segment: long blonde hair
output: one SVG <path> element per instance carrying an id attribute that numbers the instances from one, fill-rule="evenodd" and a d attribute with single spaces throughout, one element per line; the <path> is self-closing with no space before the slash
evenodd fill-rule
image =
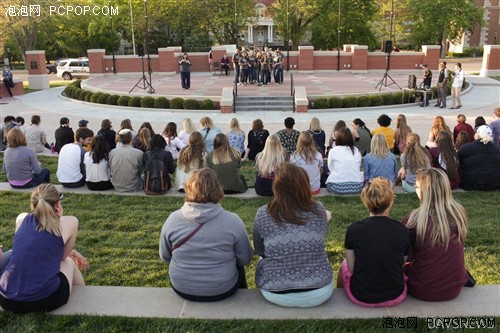
<path id="1" fill-rule="evenodd" d="M 405 163 L 404 167 L 409 169 L 412 173 L 416 173 L 417 170 L 425 167 L 427 162 L 430 162 L 430 159 L 428 151 L 420 145 L 420 136 L 416 133 L 412 132 L 407 135 L 405 154 L 404 152 L 405 159 Z"/>
<path id="2" fill-rule="evenodd" d="M 412 211 L 408 219 L 407 228 L 416 230 L 416 243 L 421 245 L 424 241 L 427 233 L 429 215 L 432 219 L 432 228 L 429 234 L 430 242 L 432 246 L 438 245 L 447 247 L 451 236 L 450 230 L 456 231 L 457 237 L 457 241 L 463 244 L 467 234 L 467 216 L 464 207 L 456 201 L 453 197 L 448 177 L 442 170 L 435 168 L 431 168 L 417 172 L 417 180 L 421 192 L 420 199 L 420 207 Z"/>
<path id="3" fill-rule="evenodd" d="M 46 231 L 60 237 L 61 233 L 59 217 L 55 209 L 55 205 L 60 199 L 60 195 L 57 190 L 52 184 L 44 183 L 33 190 L 31 196 L 31 208 L 39 223 L 38 228 L 39 231 Z"/>
<path id="4" fill-rule="evenodd" d="M 177 164 L 178 167 L 186 172 L 190 172 L 192 165 L 196 169 L 202 168 L 204 163 L 204 156 L 206 152 L 204 143 L 203 138 L 200 132 L 196 131 L 190 134 L 188 143 L 179 153 Z"/>
<path id="5" fill-rule="evenodd" d="M 277 134 L 271 134 L 267 139 L 263 151 L 258 154 L 255 159 L 256 163 L 256 167 L 259 175 L 266 177 L 273 175 L 277 168 L 287 161 L 287 154 L 283 147 Z"/>
<path id="6" fill-rule="evenodd" d="M 232 118 L 229 123 L 230 131 L 231 132 L 234 134 L 243 134 L 244 136 L 244 132 L 241 130 L 239 122 L 237 118 Z"/>
<path id="7" fill-rule="evenodd" d="M 230 146 L 229 141 L 226 135 L 220 133 L 215 136 L 214 141 L 214 150 L 209 154 L 212 158 L 213 163 L 216 165 L 220 164 L 229 163 L 235 158 L 241 160 L 239 151 L 233 147 Z"/>
<path id="8" fill-rule="evenodd" d="M 303 159 L 309 164 L 313 163 L 318 152 L 314 143 L 313 138 L 310 132 L 305 131 L 300 134 L 298 139 L 296 151 L 293 154 L 293 155 Z"/>
<path id="9" fill-rule="evenodd" d="M 189 118 L 184 118 L 182 121 L 183 129 L 189 134 L 197 131 L 197 129 L 193 121 Z"/>
<path id="10" fill-rule="evenodd" d="M 310 121 L 310 130 L 314 132 L 320 131 L 322 130 L 319 119 L 316 117 L 312 117 Z"/>
<path id="11" fill-rule="evenodd" d="M 371 151 L 370 154 L 379 158 L 383 159 L 387 159 L 390 153 L 387 141 L 384 135 L 380 134 L 375 134 L 377 135 L 374 135 L 371 141 L 371 148 L 370 146 Z"/>

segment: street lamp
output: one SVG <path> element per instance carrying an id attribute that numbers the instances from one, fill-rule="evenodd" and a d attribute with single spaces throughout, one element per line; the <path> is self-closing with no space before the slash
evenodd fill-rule
<path id="1" fill-rule="evenodd" d="M 116 74 L 115 54 L 114 51 L 113 39 L 114 34 L 113 29 L 113 19 L 111 14 L 110 17 L 110 31 L 111 35 L 110 42 L 112 54 L 112 61 L 113 73 Z M 111 0 L 109 0 L 108 3 L 109 8 L 111 8 Z"/>
<path id="2" fill-rule="evenodd" d="M 340 38 L 341 28 L 340 30 L 341 24 L 341 0 L 337 0 L 339 1 L 338 12 L 338 42 L 337 67 L 337 71 L 340 71 Z"/>
<path id="3" fill-rule="evenodd" d="M 133 13 L 132 0 L 129 1 L 130 8 L 131 26 L 132 40 L 133 50 L 133 54 L 136 55 L 136 48 L 135 39 L 134 28 Z"/>
<path id="4" fill-rule="evenodd" d="M 235 37 L 236 49 L 238 46 L 238 31 L 237 12 L 237 0 L 235 0 L 234 7 L 235 25 L 234 30 L 235 28 L 234 37 Z"/>
<path id="5" fill-rule="evenodd" d="M 10 47 L 7 47 L 6 49 L 8 61 L 10 69 L 11 70 L 13 69 L 11 59 L 11 51 Z"/>

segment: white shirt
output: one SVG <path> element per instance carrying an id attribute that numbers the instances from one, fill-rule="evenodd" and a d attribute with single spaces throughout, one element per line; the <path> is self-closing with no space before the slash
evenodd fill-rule
<path id="1" fill-rule="evenodd" d="M 177 137 L 170 138 L 170 141 L 168 138 L 164 137 L 166 144 L 165 150 L 170 152 L 171 153 L 174 160 L 177 160 L 179 153 L 179 152 L 185 145 L 182 140 Z"/>
<path id="2" fill-rule="evenodd" d="M 464 78 L 464 73 L 462 69 L 460 69 L 455 72 L 455 74 L 454 79 L 452 85 L 452 87 L 459 88 L 459 87 L 461 88 L 463 84 Z"/>
<path id="3" fill-rule="evenodd" d="M 309 178 L 310 185 L 311 187 L 311 191 L 314 192 L 320 189 L 320 179 L 321 175 L 320 172 L 320 168 L 323 167 L 323 162 L 322 155 L 317 151 L 315 157 L 312 163 L 308 163 L 303 157 L 295 153 L 291 156 L 290 161 L 291 163 L 296 165 L 300 167 L 305 170 Z"/>
<path id="4" fill-rule="evenodd" d="M 96 182 L 109 181 L 111 178 L 111 173 L 107 159 L 103 159 L 98 163 L 94 163 L 91 154 L 91 152 L 87 152 L 84 157 L 84 161 L 86 172 L 86 181 L 91 182 Z"/>
<path id="5" fill-rule="evenodd" d="M 59 154 L 57 172 L 57 178 L 60 183 L 75 183 L 79 181 L 84 177 L 81 171 L 82 163 L 82 156 L 84 152 L 83 148 L 79 144 L 74 143 L 70 144 L 67 144 L 62 147 Z"/>
<path id="6" fill-rule="evenodd" d="M 184 130 L 183 130 L 179 132 L 178 137 L 186 146 L 188 144 L 189 140 L 190 133 Z"/>
<path id="7" fill-rule="evenodd" d="M 354 146 L 354 155 L 350 148 L 346 146 L 336 146 L 330 150 L 328 157 L 328 165 L 330 173 L 326 183 L 334 183 L 357 182 L 364 182 L 363 177 L 360 171 L 360 167 L 362 159 L 361 155 L 358 149 Z"/>

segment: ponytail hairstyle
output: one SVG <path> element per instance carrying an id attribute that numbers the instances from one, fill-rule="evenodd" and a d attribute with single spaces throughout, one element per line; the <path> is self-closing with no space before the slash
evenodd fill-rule
<path id="1" fill-rule="evenodd" d="M 34 189 L 31 195 L 31 208 L 39 223 L 37 230 L 40 231 L 46 231 L 57 236 L 61 237 L 60 220 L 55 208 L 56 203 L 61 200 L 60 194 L 52 184 L 44 183 Z"/>

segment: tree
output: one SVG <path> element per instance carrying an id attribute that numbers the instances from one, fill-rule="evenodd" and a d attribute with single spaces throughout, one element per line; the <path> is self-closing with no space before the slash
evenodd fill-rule
<path id="1" fill-rule="evenodd" d="M 404 45 L 408 46 L 410 42 L 409 40 L 410 30 L 409 26 L 414 18 L 414 13 L 409 4 L 410 0 L 381 0 L 376 3 L 377 11 L 371 24 L 371 30 L 374 34 L 380 43 L 380 49 L 383 50 L 385 41 L 390 40 L 392 35 L 392 40 L 394 45 L 402 46 Z M 390 17 L 391 9 L 393 12 L 393 21 L 392 34 L 390 30 Z"/>
<path id="2" fill-rule="evenodd" d="M 465 32 L 472 32 L 474 28 L 483 24 L 483 10 L 472 0 L 456 0 L 452 1 L 446 0 L 411 0 L 410 5 L 414 10 L 414 22 L 412 28 L 412 39 L 417 45 L 428 44 L 437 44 L 441 45 L 441 57 L 445 57 L 447 49 L 447 40 L 453 43 L 459 42 Z"/>

